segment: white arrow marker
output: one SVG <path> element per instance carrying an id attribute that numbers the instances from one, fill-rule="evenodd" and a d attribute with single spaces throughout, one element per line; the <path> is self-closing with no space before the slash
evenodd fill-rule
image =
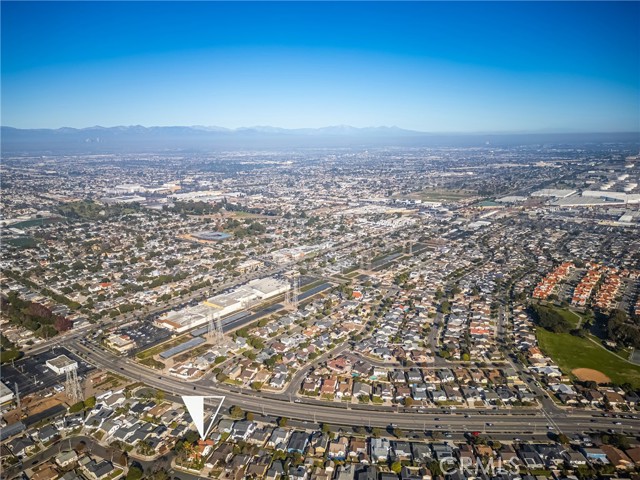
<path id="1" fill-rule="evenodd" d="M 225 398 L 225 396 L 182 396 L 182 399 L 195 425 L 202 440 L 206 438 L 210 431 L 221 408 Z M 206 430 L 204 426 L 204 399 L 220 399 L 220 402 Z"/>

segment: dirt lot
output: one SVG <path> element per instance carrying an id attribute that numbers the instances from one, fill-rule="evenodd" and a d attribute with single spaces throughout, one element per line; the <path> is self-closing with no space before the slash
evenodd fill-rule
<path id="1" fill-rule="evenodd" d="M 109 390 L 115 390 L 123 388 L 131 382 L 124 378 L 110 372 L 98 371 L 88 377 L 84 384 L 84 392 L 85 398 L 103 393 Z"/>
<path id="2" fill-rule="evenodd" d="M 26 397 L 21 399 L 22 409 L 22 413 L 29 416 L 33 415 L 60 404 L 68 404 L 67 400 L 63 392 L 47 398 L 43 398 L 35 394 Z M 8 424 L 14 423 L 20 419 L 20 415 L 19 410 L 15 409 L 3 415 Z"/>
<path id="3" fill-rule="evenodd" d="M 584 381 L 594 381 L 597 383 L 602 384 L 611 382 L 611 379 L 600 371 L 595 370 L 587 368 L 579 368 L 571 371 L 579 380 Z"/>

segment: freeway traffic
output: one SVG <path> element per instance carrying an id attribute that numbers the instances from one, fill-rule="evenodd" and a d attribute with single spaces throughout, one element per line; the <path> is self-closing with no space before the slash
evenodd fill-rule
<path id="1" fill-rule="evenodd" d="M 304 400 L 293 401 L 289 395 L 236 390 L 206 381 L 185 382 L 143 367 L 128 359 L 122 358 L 93 346 L 76 343 L 69 347 L 98 368 L 112 371 L 166 392 L 175 397 L 183 395 L 226 395 L 225 406 L 237 405 L 245 410 L 276 416 L 281 416 L 308 421 L 356 426 L 387 427 L 391 424 L 404 429 L 415 429 L 421 427 L 426 430 L 439 430 L 453 432 L 479 431 L 486 433 L 511 433 L 516 437 L 543 432 L 548 430 L 570 434 L 586 432 L 590 430 L 628 432 L 635 435 L 640 434 L 640 419 L 625 419 L 623 425 L 614 425 L 612 418 L 584 413 L 561 412 L 550 417 L 540 414 L 539 410 L 530 409 L 515 412 L 502 410 L 491 411 L 473 410 L 403 409 L 390 407 L 352 405 Z"/>

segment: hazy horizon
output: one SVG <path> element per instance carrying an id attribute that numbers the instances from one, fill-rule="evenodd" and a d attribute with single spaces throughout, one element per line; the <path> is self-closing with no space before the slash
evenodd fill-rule
<path id="1" fill-rule="evenodd" d="M 636 25 L 640 10 L 638 2 L 199 2 L 2 2 L 2 124 L 18 128 L 81 128 L 93 125 L 224 125 L 227 129 L 267 124 L 285 128 L 318 128 L 330 125 L 396 125 L 404 129 L 432 133 L 541 132 L 617 132 L 640 131 L 640 34 Z"/>
<path id="2" fill-rule="evenodd" d="M 399 131 L 407 134 L 424 135 L 459 135 L 463 136 L 486 135 L 557 135 L 574 134 L 579 135 L 602 134 L 640 134 L 640 128 L 636 130 L 591 131 L 550 129 L 526 130 L 444 131 L 422 131 L 409 129 L 396 125 L 369 125 L 359 126 L 335 123 L 318 127 L 303 126 L 292 128 L 287 128 L 276 125 L 245 125 L 237 127 L 229 127 L 221 125 L 199 125 L 195 124 L 183 125 L 175 124 L 153 125 L 131 124 L 104 125 L 96 124 L 84 126 L 70 126 L 23 128 L 2 124 L 0 127 L 18 130 L 32 131 L 39 130 L 57 131 L 64 130 L 74 130 L 81 131 L 95 129 L 131 129 L 135 128 L 152 129 L 159 129 L 178 128 L 200 130 L 206 132 L 239 133 L 243 131 L 264 129 L 264 133 L 295 132 L 315 132 L 339 128 L 352 129 L 357 131 L 378 130 Z"/>

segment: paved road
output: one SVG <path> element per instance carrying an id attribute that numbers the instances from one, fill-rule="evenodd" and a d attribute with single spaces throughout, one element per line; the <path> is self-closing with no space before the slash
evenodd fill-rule
<path id="1" fill-rule="evenodd" d="M 82 441 L 85 445 L 85 451 L 92 453 L 99 457 L 116 462 L 117 463 L 121 457 L 123 452 L 117 448 L 105 447 L 92 438 L 86 436 L 80 435 L 60 440 L 31 457 L 23 463 L 22 468 L 18 465 L 7 469 L 3 472 L 3 478 L 10 478 L 24 470 L 32 468 L 44 462 L 49 461 L 61 452 L 66 450 L 75 449 Z M 147 467 L 152 466 L 154 462 L 138 462 Z"/>
<path id="2" fill-rule="evenodd" d="M 77 350 L 85 355 L 97 367 L 113 371 L 167 392 L 176 398 L 182 395 L 226 395 L 225 406 L 237 405 L 246 410 L 302 420 L 335 424 L 386 427 L 390 424 L 395 424 L 404 429 L 413 429 L 421 425 L 430 430 L 441 424 L 444 431 L 462 432 L 467 431 L 477 431 L 489 433 L 511 433 L 519 435 L 531 432 L 545 432 L 551 422 L 537 410 L 516 413 L 505 409 L 480 413 L 481 409 L 475 412 L 460 411 L 450 415 L 432 408 L 421 412 L 416 409 L 352 405 L 348 409 L 346 404 L 329 404 L 319 401 L 290 402 L 286 395 L 269 394 L 227 389 L 207 381 L 194 382 L 190 383 L 154 372 L 133 362 L 87 346 L 77 345 Z M 564 412 L 553 415 L 554 430 L 569 434 L 577 433 L 593 429 L 625 431 L 640 434 L 640 419 L 622 419 L 623 426 L 615 426 L 611 418 L 597 417 L 582 412 L 571 414 Z M 465 418 L 465 412 L 471 416 Z"/>

